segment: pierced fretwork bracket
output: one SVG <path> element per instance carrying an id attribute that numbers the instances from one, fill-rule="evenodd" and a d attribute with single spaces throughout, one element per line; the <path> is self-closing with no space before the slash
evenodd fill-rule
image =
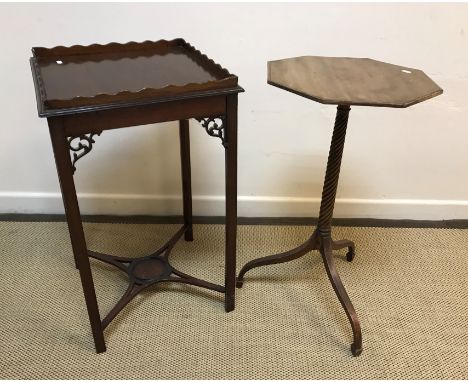
<path id="1" fill-rule="evenodd" d="M 227 143 L 225 131 L 225 116 L 218 116 L 220 117 L 197 118 L 197 120 L 205 129 L 207 133 L 211 136 L 221 138 L 222 144 L 226 149 Z"/>
<path id="2" fill-rule="evenodd" d="M 102 131 L 101 132 L 85 134 L 77 136 L 72 136 L 67 138 L 68 140 L 69 148 L 73 153 L 73 157 L 72 162 L 73 174 L 76 170 L 75 163 L 84 156 L 90 152 L 95 142 L 93 138 L 96 135 L 100 135 Z"/>

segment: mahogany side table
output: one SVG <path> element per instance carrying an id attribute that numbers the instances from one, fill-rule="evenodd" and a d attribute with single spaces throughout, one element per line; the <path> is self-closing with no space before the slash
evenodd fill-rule
<path id="1" fill-rule="evenodd" d="M 442 89 L 420 70 L 398 66 L 365 58 L 344 58 L 305 56 L 268 62 L 268 83 L 272 85 L 324 104 L 338 105 L 326 172 L 317 227 L 307 241 L 298 247 L 286 252 L 268 256 L 250 261 L 240 271 L 237 282 L 237 287 L 242 287 L 245 273 L 256 267 L 287 262 L 299 258 L 313 250 L 318 250 L 323 260 L 328 277 L 338 298 L 346 313 L 352 328 L 354 340 L 351 349 L 354 356 L 360 355 L 362 351 L 362 340 L 360 324 L 357 315 L 334 265 L 332 251 L 348 247 L 347 260 L 352 261 L 355 255 L 355 244 L 349 240 L 334 241 L 331 236 L 331 224 L 349 114 L 351 105 L 404 108 L 436 96 L 442 93 Z"/>
<path id="2" fill-rule="evenodd" d="M 236 77 L 182 39 L 176 39 L 171 41 L 115 43 L 99 45 L 45 48 L 32 48 L 33 56 L 30 60 L 34 81 L 39 116 L 47 118 L 76 266 L 79 271 L 96 350 L 101 353 L 106 350 L 103 331 L 129 301 L 145 288 L 159 282 L 176 282 L 189 284 L 223 293 L 225 297 L 225 311 L 234 310 L 236 271 L 237 187 L 237 98 L 239 92 L 243 92 Z M 175 120 L 179 120 L 180 149 L 181 157 L 184 225 L 160 248 L 143 258 L 124 258 L 87 250 L 73 176 L 78 161 L 92 150 L 96 138 L 102 131 Z M 226 216 L 225 235 L 225 284 L 217 285 L 191 276 L 171 267 L 169 255 L 176 242 L 184 235 L 186 241 L 193 241 L 189 125 L 189 118 L 196 118 L 210 135 L 219 139 L 225 150 Z M 122 297 L 101 321 L 90 266 L 89 257 L 111 264 L 128 275 L 129 285 Z"/>

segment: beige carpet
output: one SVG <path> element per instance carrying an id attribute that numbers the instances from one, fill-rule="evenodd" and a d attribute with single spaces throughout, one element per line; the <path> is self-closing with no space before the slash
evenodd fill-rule
<path id="1" fill-rule="evenodd" d="M 355 239 L 358 251 L 354 263 L 346 263 L 342 252 L 337 257 L 337 266 L 360 318 L 363 330 L 364 352 L 359 358 L 352 357 L 349 348 L 352 336 L 346 317 L 328 281 L 318 254 L 312 253 L 294 262 L 257 269 L 248 274 L 244 288 L 238 291 L 236 311 L 224 313 L 221 295 L 189 286 L 173 285 L 155 286 L 135 299 L 106 330 L 107 353 L 95 355 L 78 274 L 73 265 L 67 229 L 65 223 L 28 223 L 0 222 L 0 342 L 0 378 L 169 379 L 266 379 L 365 379 L 370 378 L 415 379 L 468 379 L 468 231 L 453 229 L 335 228 L 333 237 Z M 125 256 L 145 255 L 167 239 L 179 226 L 172 225 L 85 224 L 89 249 Z M 194 243 L 179 242 L 171 256 L 173 264 L 188 273 L 219 283 L 223 281 L 223 225 L 197 225 Z M 238 261 L 239 267 L 250 259 L 291 248 L 303 242 L 309 236 L 310 228 L 289 226 L 239 226 Z M 125 277 L 119 271 L 93 260 L 93 271 L 102 314 L 106 313 L 126 287 Z"/>

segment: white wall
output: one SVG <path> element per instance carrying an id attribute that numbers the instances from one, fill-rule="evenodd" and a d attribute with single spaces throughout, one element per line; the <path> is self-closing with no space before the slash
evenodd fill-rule
<path id="1" fill-rule="evenodd" d="M 273 87 L 266 84 L 266 61 L 302 55 L 348 56 L 367 57 L 424 70 L 444 89 L 444 95 L 407 109 L 355 107 L 351 112 L 335 216 L 429 219 L 468 218 L 468 4 L 179 4 L 0 4 L 1 67 L 0 80 L 1 127 L 0 132 L 0 212 L 63 213 L 46 121 L 37 117 L 33 85 L 28 62 L 31 46 L 46 46 L 169 39 L 181 36 L 237 75 L 246 91 L 239 98 L 239 216 L 316 216 L 335 111 L 334 107 L 321 105 Z M 105 132 L 97 139 L 93 151 L 79 162 L 76 177 L 82 212 L 89 214 L 179 214 L 181 190 L 177 124 L 167 123 Z M 198 215 L 223 215 L 224 159 L 222 147 L 217 139 L 209 137 L 196 122 L 191 121 L 194 213 Z"/>

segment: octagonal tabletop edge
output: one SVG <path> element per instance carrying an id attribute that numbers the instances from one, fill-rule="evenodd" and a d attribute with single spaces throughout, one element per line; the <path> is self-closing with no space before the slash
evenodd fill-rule
<path id="1" fill-rule="evenodd" d="M 302 56 L 268 62 L 268 83 L 272 85 L 324 104 L 370 106 L 404 108 L 434 97 L 443 93 L 442 89 L 429 77 L 421 70 L 387 63 L 367 58 L 334 57 L 314 56 Z"/>

